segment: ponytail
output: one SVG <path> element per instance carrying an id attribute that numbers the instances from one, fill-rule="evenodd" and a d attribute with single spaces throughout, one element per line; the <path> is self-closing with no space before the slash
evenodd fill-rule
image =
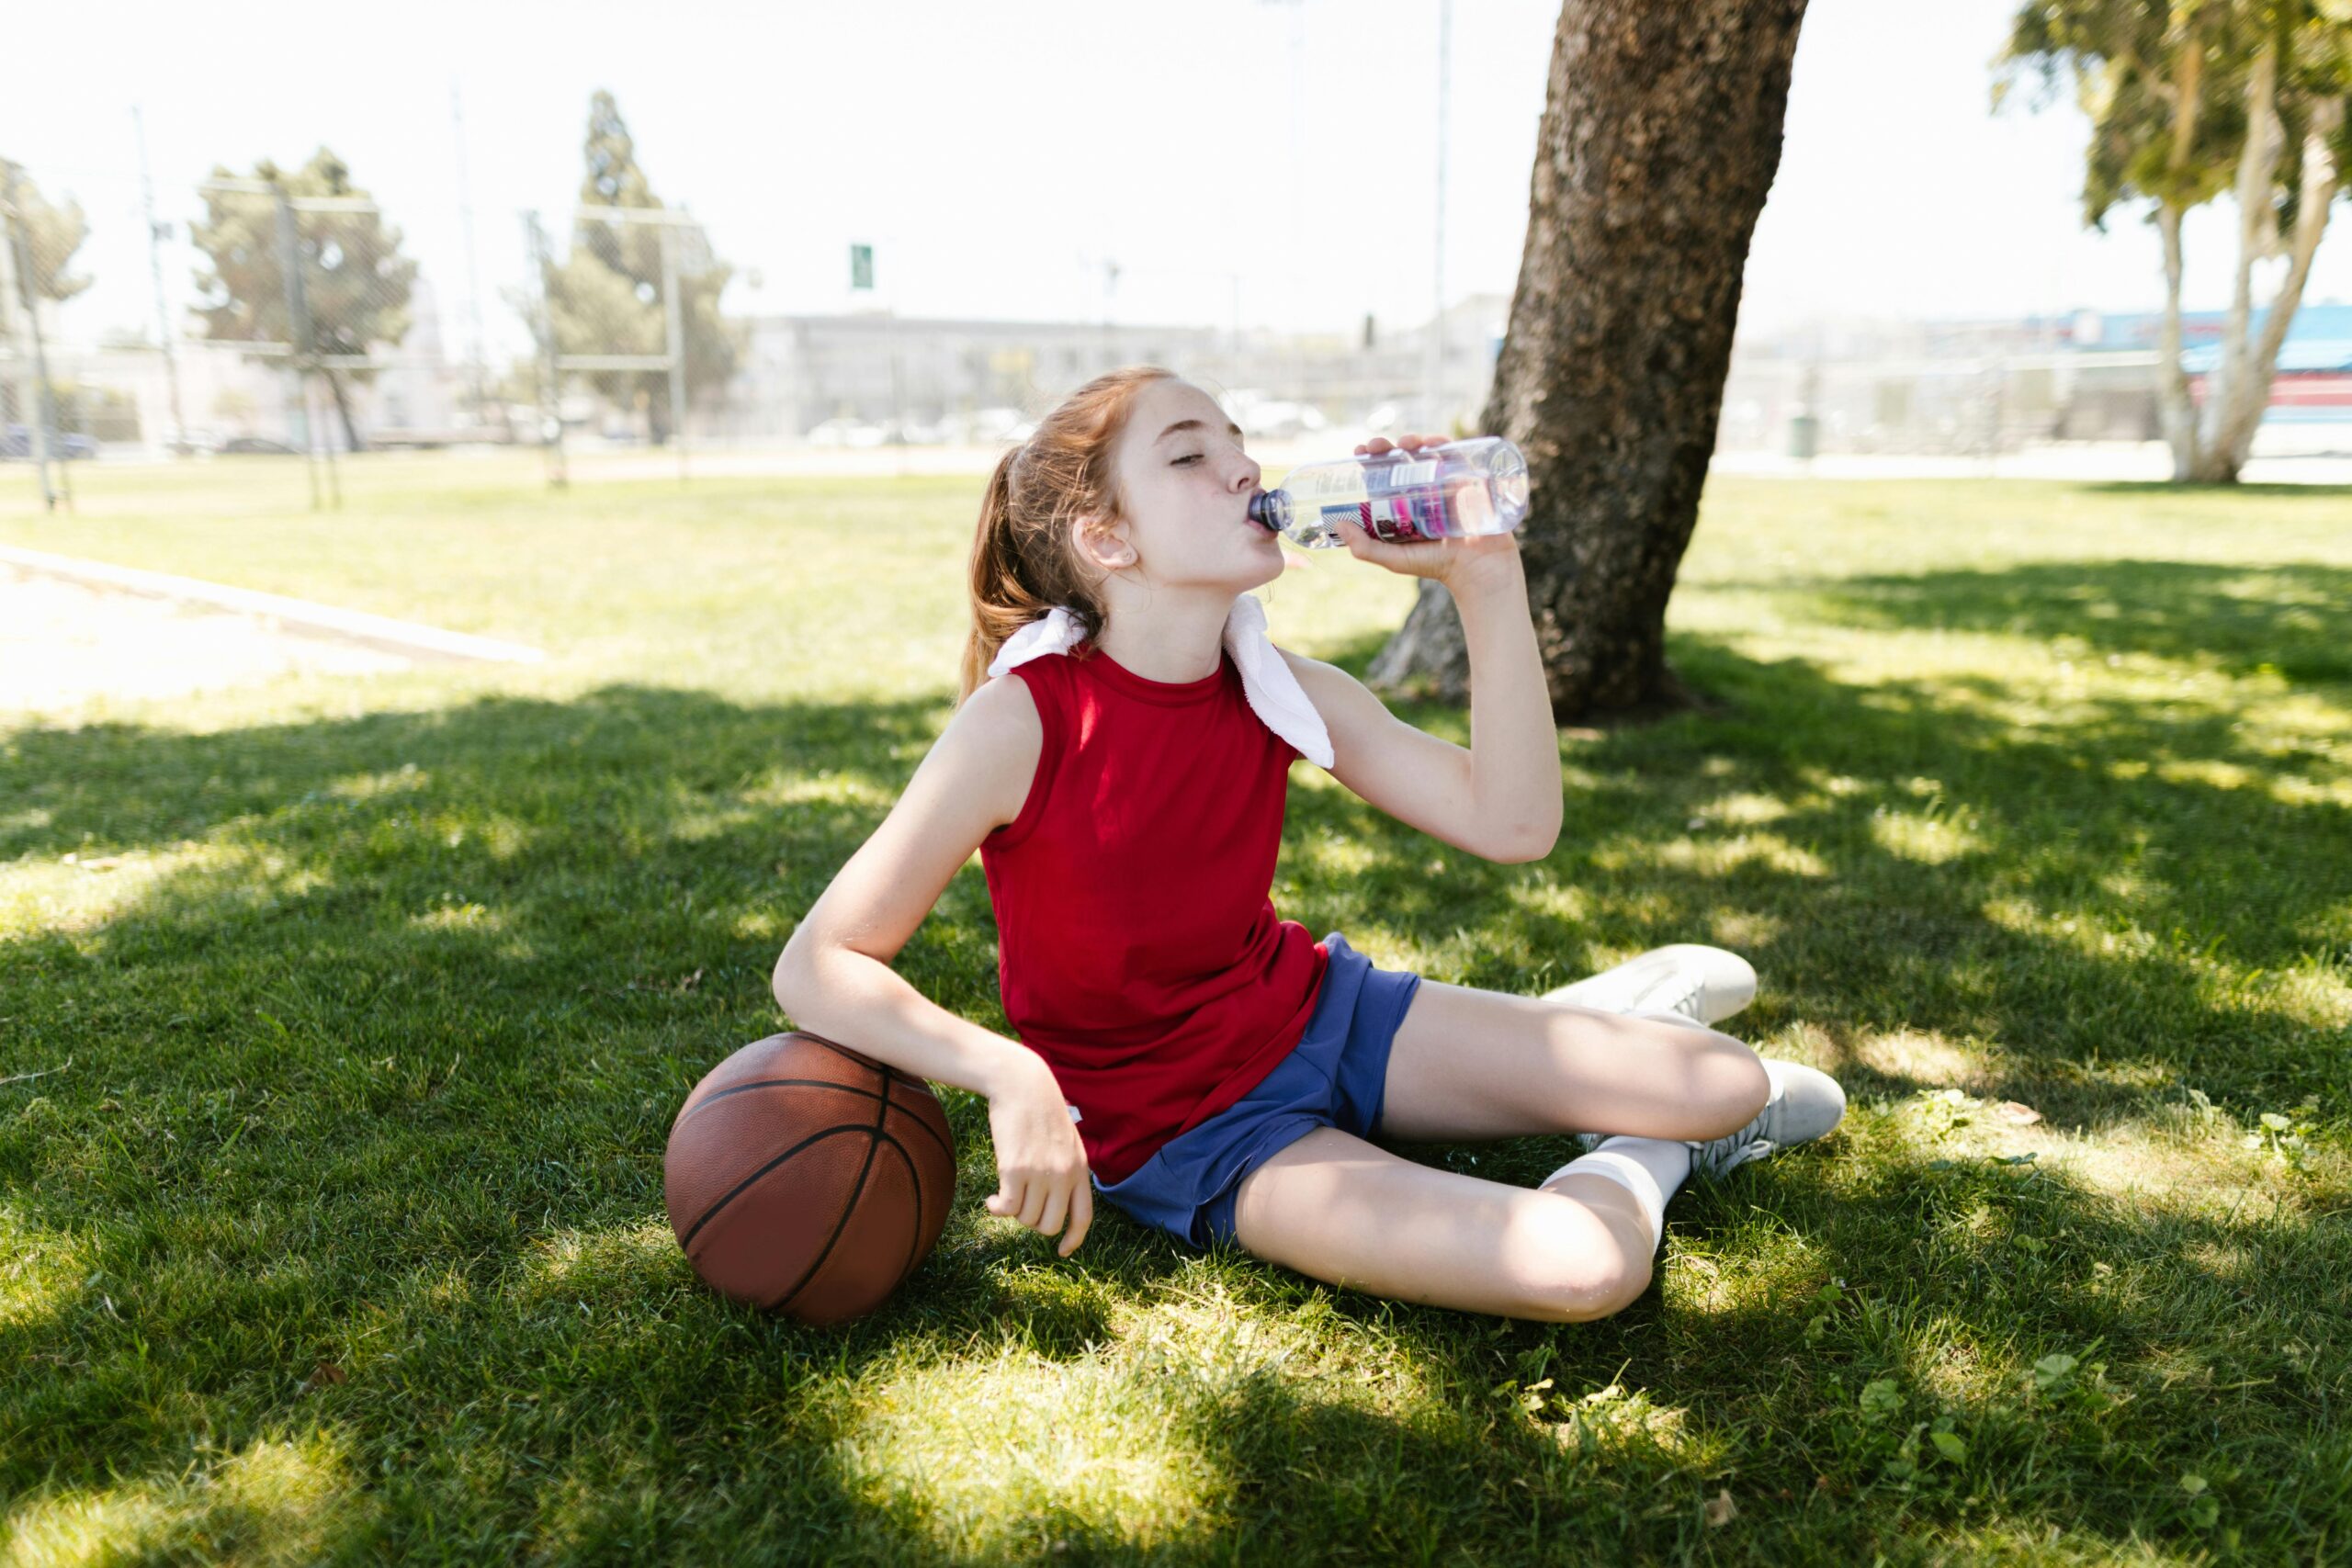
<path id="1" fill-rule="evenodd" d="M 1035 435 L 1001 457 L 984 492 L 968 567 L 972 620 L 959 671 L 958 706 L 988 679 L 987 669 L 1008 638 L 1057 606 L 1067 607 L 1080 620 L 1090 645 L 1102 635 L 1108 612 L 1069 536 L 1069 524 L 1085 513 L 1112 518 L 1118 513 L 1111 455 L 1136 393 L 1144 386 L 1174 374 L 1159 367 L 1136 366 L 1112 371 L 1083 385 L 1039 423 Z"/>

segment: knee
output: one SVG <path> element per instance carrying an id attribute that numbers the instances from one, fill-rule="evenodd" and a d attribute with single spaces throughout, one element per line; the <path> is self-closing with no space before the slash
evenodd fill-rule
<path id="1" fill-rule="evenodd" d="M 1699 1135 L 1702 1139 L 1723 1136 L 1745 1127 L 1762 1112 L 1770 1092 L 1770 1082 L 1761 1060 L 1749 1046 L 1729 1036 L 1715 1034 L 1694 1065 L 1695 1103 L 1710 1108 L 1720 1125 Z"/>
<path id="2" fill-rule="evenodd" d="M 1532 1207 L 1512 1223 L 1510 1281 L 1514 1305 L 1509 1315 L 1552 1322 L 1588 1321 L 1609 1316 L 1629 1305 L 1647 1289 L 1652 1277 L 1652 1252 L 1645 1234 L 1636 1238 L 1583 1204 L 1547 1193 L 1548 1201 Z"/>

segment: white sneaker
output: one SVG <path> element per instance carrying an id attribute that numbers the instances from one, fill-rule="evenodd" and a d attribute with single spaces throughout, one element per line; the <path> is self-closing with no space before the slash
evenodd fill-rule
<path id="1" fill-rule="evenodd" d="M 1718 1179 L 1744 1163 L 1825 1135 L 1840 1122 L 1847 1100 L 1841 1087 L 1828 1075 L 1804 1065 L 1775 1058 L 1762 1058 L 1771 1088 L 1766 1105 L 1757 1118 L 1738 1131 L 1710 1142 L 1691 1142 L 1693 1173 Z"/>
<path id="2" fill-rule="evenodd" d="M 1702 944 L 1679 943 L 1652 950 L 1586 979 L 1544 993 L 1542 999 L 1561 1000 L 1603 1011 L 1625 1013 L 1643 1011 L 1675 1012 L 1706 1025 L 1736 1014 L 1753 999 L 1757 987 L 1757 974 L 1747 961 L 1725 950 Z"/>

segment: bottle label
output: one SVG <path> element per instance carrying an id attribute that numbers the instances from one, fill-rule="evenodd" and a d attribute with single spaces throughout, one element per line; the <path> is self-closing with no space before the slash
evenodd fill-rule
<path id="1" fill-rule="evenodd" d="M 1343 517 L 1374 536 L 1396 543 L 1410 543 L 1446 536 L 1444 496 L 1435 483 L 1411 489 L 1391 489 L 1383 484 L 1365 501 L 1322 508 L 1323 531 L 1334 531 L 1333 525 Z"/>
<path id="2" fill-rule="evenodd" d="M 1357 503 L 1323 506 L 1320 513 L 1327 532 L 1340 517 L 1355 521 L 1375 538 L 1395 543 L 1442 539 L 1446 535 L 1443 492 L 1439 481 L 1440 460 L 1427 460 L 1371 464 L 1364 468 L 1367 500 Z"/>

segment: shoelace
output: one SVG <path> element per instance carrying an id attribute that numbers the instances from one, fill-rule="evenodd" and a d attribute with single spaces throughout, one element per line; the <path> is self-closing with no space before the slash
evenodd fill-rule
<path id="1" fill-rule="evenodd" d="M 1777 1151 L 1777 1141 L 1763 1135 L 1764 1125 L 1784 1103 L 1785 1089 L 1775 1076 L 1772 1091 L 1766 1105 L 1750 1123 L 1730 1134 L 1707 1142 L 1691 1144 L 1693 1170 L 1704 1168 L 1718 1178 L 1744 1164 Z M 1711 1163 L 1719 1156 L 1721 1164 Z"/>
<path id="2" fill-rule="evenodd" d="M 1694 1169 L 1704 1168 L 1718 1179 L 1750 1160 L 1766 1156 L 1776 1151 L 1777 1145 L 1771 1140 L 1757 1136 L 1734 1148 L 1742 1134 L 1735 1134 L 1703 1144 L 1692 1145 Z M 1719 1164 L 1708 1164 L 1709 1154 L 1719 1150 L 1728 1151 L 1728 1156 Z"/>

